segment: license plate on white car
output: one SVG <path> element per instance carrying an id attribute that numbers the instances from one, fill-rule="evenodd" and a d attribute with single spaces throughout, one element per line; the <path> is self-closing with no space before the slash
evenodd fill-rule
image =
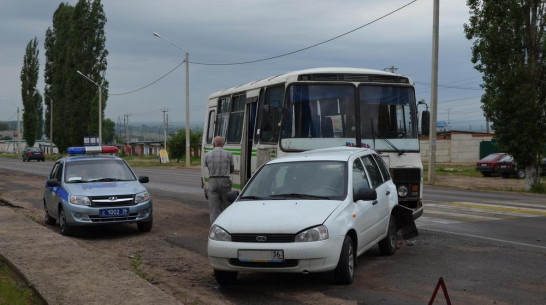
<path id="1" fill-rule="evenodd" d="M 129 215 L 129 209 L 127 208 L 113 208 L 111 209 L 103 209 L 99 210 L 100 216 L 103 217 L 124 217 Z"/>
<path id="2" fill-rule="evenodd" d="M 241 262 L 266 263 L 279 263 L 284 261 L 284 250 L 238 250 L 238 258 Z"/>

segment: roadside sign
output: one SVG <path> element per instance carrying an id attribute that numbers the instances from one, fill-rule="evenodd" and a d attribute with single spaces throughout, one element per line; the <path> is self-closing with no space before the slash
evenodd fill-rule
<path id="1" fill-rule="evenodd" d="M 84 146 L 98 146 L 99 144 L 99 142 L 98 137 L 84 137 Z"/>
<path id="2" fill-rule="evenodd" d="M 159 153 L 160 155 L 160 163 L 169 163 L 168 153 L 165 149 L 161 149 Z"/>

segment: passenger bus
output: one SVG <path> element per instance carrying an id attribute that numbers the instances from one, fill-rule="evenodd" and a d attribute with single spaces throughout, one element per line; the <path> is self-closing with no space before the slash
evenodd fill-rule
<path id="1" fill-rule="evenodd" d="M 215 136 L 221 135 L 226 141 L 224 149 L 233 153 L 235 170 L 232 175 L 233 189 L 241 189 L 259 167 L 271 159 L 302 151 L 338 146 L 351 146 L 372 148 L 378 152 L 389 167 L 391 175 L 397 187 L 400 204 L 413 210 L 414 218 L 418 218 L 422 213 L 422 178 L 423 168 L 420 155 L 417 108 L 413 81 L 409 77 L 377 70 L 354 68 L 316 68 L 285 73 L 220 91 L 210 95 L 207 104 L 202 145 L 202 185 L 207 197 L 208 170 L 204 165 L 205 154 L 212 149 L 212 141 Z"/>

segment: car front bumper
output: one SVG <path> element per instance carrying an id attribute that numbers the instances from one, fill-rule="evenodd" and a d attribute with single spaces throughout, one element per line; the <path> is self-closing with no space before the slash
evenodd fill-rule
<path id="1" fill-rule="evenodd" d="M 340 256 L 342 245 L 344 240 L 344 236 L 336 236 L 323 241 L 311 242 L 275 243 L 258 243 L 224 242 L 208 239 L 208 254 L 210 263 L 214 269 L 228 271 L 276 272 L 295 273 L 320 272 L 330 271 L 336 268 Z M 284 260 L 282 263 L 276 262 L 241 262 L 238 258 L 238 250 L 283 250 L 284 254 Z"/>
<path id="2" fill-rule="evenodd" d="M 114 206 L 94 207 L 75 205 L 69 203 L 64 205 L 67 224 L 73 226 L 87 226 L 117 223 L 124 223 L 147 222 L 152 220 L 152 199 L 132 206 Z M 129 208 L 129 216 L 101 217 L 99 211 L 103 209 L 115 209 L 118 208 Z"/>

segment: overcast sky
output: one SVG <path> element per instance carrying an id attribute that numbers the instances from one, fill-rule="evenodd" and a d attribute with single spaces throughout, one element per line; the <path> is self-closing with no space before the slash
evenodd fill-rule
<path id="1" fill-rule="evenodd" d="M 102 0 L 107 20 L 106 28 L 106 47 L 109 52 L 106 77 L 110 85 L 110 94 L 105 111 L 105 118 L 123 121 L 124 114 L 130 114 L 130 122 L 163 122 L 161 108 L 167 108 L 170 122 L 179 123 L 185 121 L 185 65 L 181 66 L 169 75 L 144 89 L 135 91 L 158 80 L 183 61 L 185 51 L 189 52 L 190 64 L 190 122 L 203 122 L 206 100 L 210 94 L 219 90 L 290 71 L 320 67 L 359 67 L 381 70 L 393 66 L 399 69 L 395 72 L 412 77 L 416 84 L 416 97 L 430 103 L 433 0 L 365 0 L 213 0 Z M 438 121 L 451 121 L 453 129 L 468 129 L 471 124 L 473 132 L 485 129 L 485 123 L 480 106 L 481 76 L 471 64 L 471 42 L 465 38 L 463 28 L 469 16 L 466 0 L 440 1 Z M 26 44 L 35 37 L 39 39 L 41 72 L 38 86 L 43 92 L 44 40 L 46 29 L 51 26 L 53 14 L 61 2 L 52 0 L 0 0 L 0 120 L 15 120 L 17 106 L 22 106 L 20 75 Z M 194 63 L 230 63 L 263 59 L 305 48 L 353 30 L 404 6 L 406 7 L 374 23 L 340 38 L 296 54 L 262 62 L 243 65 L 200 65 Z M 154 36 L 154 31 L 180 47 L 183 51 Z M 77 0 L 67 0 L 68 4 L 75 5 Z"/>

